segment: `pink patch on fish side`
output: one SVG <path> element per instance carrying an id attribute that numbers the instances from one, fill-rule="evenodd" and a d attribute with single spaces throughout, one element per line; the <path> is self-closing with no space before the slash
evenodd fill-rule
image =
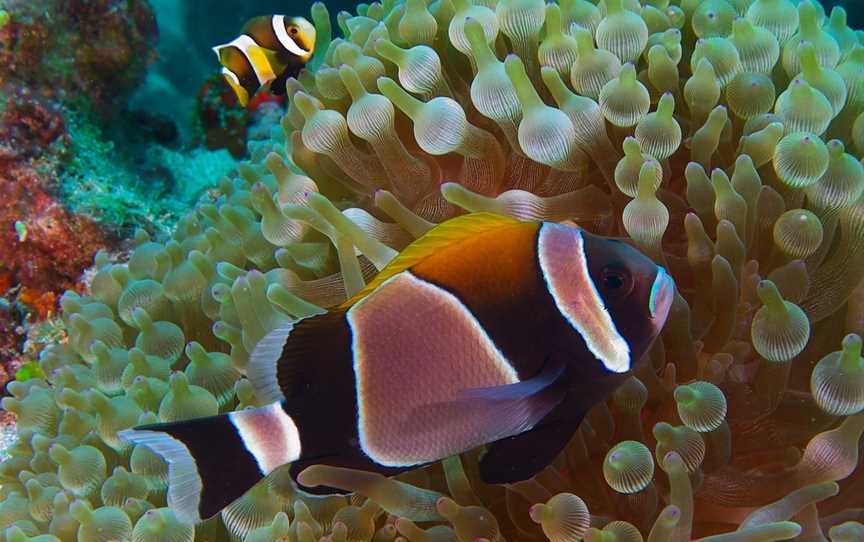
<path id="1" fill-rule="evenodd" d="M 302 452 L 298 430 L 293 420 L 285 413 L 280 404 L 276 403 L 260 408 L 243 410 L 230 413 L 229 417 L 240 435 L 246 448 L 255 458 L 262 473 L 267 474 L 279 466 L 297 460 Z"/>
<path id="2" fill-rule="evenodd" d="M 474 404 L 469 408 L 456 399 L 467 389 L 501 386 L 519 382 L 516 373 L 471 313 L 454 295 L 407 272 L 403 272 L 388 280 L 373 294 L 354 305 L 346 314 L 353 333 L 354 367 L 358 390 L 359 433 L 363 451 L 377 463 L 387 466 L 408 466 L 434 461 L 509 435 L 501 433 L 500 423 L 496 426 L 496 404 Z"/>

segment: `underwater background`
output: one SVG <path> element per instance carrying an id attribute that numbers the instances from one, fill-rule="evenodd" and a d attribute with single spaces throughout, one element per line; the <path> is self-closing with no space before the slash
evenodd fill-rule
<path id="1" fill-rule="evenodd" d="M 864 6 L 859 2 L 752 0 L 468 0 L 290 3 L 290 10 L 315 22 L 319 39 L 310 69 L 288 83 L 288 101 L 262 93 L 244 109 L 222 79 L 211 46 L 232 40 L 248 17 L 285 11 L 287 2 L 150 0 L 0 0 L 0 348 L 3 432 L 0 471 L 0 541 L 395 541 L 641 541 L 864 540 L 864 470 L 860 466 L 864 417 L 864 284 Z M 116 433 L 135 425 L 201 416 L 261 405 L 244 371 L 250 349 L 278 324 L 337 305 L 358 291 L 399 251 L 440 221 L 472 211 L 491 211 L 526 220 L 572 221 L 597 234 L 627 238 L 674 276 L 679 294 L 661 339 L 612 399 L 594 409 L 557 462 L 529 481 L 507 486 L 483 485 L 476 470 L 480 449 L 392 479 L 355 471 L 321 470 L 325 481 L 354 494 L 320 499 L 298 495 L 286 473 L 278 471 L 216 517 L 196 526 L 180 523 L 166 504 L 167 465 L 143 447 L 129 447 Z"/>

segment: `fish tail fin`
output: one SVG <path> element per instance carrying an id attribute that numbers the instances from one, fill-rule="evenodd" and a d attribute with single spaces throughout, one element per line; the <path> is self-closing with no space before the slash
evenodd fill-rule
<path id="1" fill-rule="evenodd" d="M 279 362 L 283 359 L 283 355 L 287 341 L 295 326 L 296 322 L 288 321 L 277 327 L 260 339 L 254 348 L 247 363 L 246 369 L 247 377 L 253 387 L 256 397 L 261 401 L 266 403 L 286 401 L 279 380 Z M 283 373 L 290 368 L 283 365 Z"/>
<path id="2" fill-rule="evenodd" d="M 168 504 L 180 518 L 195 523 L 214 515 L 242 495 L 273 470 L 281 465 L 300 459 L 301 448 L 298 428 L 279 402 L 264 407 L 240 411 L 222 415 L 171 423 L 140 426 L 120 433 L 120 437 L 133 444 L 143 445 L 164 459 L 169 465 Z"/>
<path id="3" fill-rule="evenodd" d="M 232 89 L 234 91 L 239 103 L 244 107 L 248 105 L 250 97 L 249 92 L 246 88 L 243 87 L 239 79 L 235 73 L 226 67 L 223 67 L 221 73 L 225 81 Z"/>
<path id="4" fill-rule="evenodd" d="M 220 44 L 222 45 L 217 45 L 211 48 L 211 49 L 217 57 L 221 61 L 221 50 L 231 45 L 229 44 Z"/>

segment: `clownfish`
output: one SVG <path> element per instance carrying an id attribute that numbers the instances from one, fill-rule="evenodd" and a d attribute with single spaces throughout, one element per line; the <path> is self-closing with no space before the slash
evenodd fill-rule
<path id="1" fill-rule="evenodd" d="M 245 107 L 260 88 L 269 84 L 270 91 L 277 95 L 286 94 L 285 83 L 288 78 L 296 76 L 309 60 L 314 52 L 316 36 L 315 27 L 303 17 L 289 17 L 282 15 L 253 17 L 242 28 L 239 36 L 232 41 L 212 48 L 222 66 L 222 76 L 233 90 L 241 104 Z"/>
<path id="2" fill-rule="evenodd" d="M 318 464 L 374 471 L 389 476 L 488 444 L 478 468 L 486 483 L 511 483 L 529 478 L 551 463 L 572 437 L 586 413 L 624 381 L 662 329 L 674 300 L 675 284 L 664 269 L 626 243 L 593 235 L 574 226 L 548 222 L 523 222 L 487 213 L 474 213 L 443 222 L 404 249 L 358 295 L 326 313 L 302 319 L 272 331 L 257 344 L 248 363 L 247 376 L 267 406 L 212 417 L 138 427 L 120 434 L 128 442 L 146 446 L 169 463 L 168 502 L 178 516 L 194 521 L 214 515 L 279 466 L 290 463 L 289 472 L 301 491 L 316 494 L 336 493 L 334 488 L 303 486 L 303 469 Z"/>

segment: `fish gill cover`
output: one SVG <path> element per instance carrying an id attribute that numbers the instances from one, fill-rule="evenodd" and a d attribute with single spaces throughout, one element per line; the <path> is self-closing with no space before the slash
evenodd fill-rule
<path id="1" fill-rule="evenodd" d="M 864 286 L 864 166 L 864 46 L 842 9 L 788 0 L 604 0 L 568 0 L 547 5 L 541 0 L 387 0 L 336 15 L 342 37 L 332 39 L 325 5 L 311 8 L 319 39 L 313 69 L 288 82 L 288 113 L 272 122 L 266 138 L 249 144 L 249 158 L 179 221 L 169 240 L 138 233 L 128 259 L 99 254 L 87 291 L 62 296 L 63 317 L 38 360 L 45 377 L 10 383 L 2 407 L 17 416 L 18 437 L 0 468 L 0 526 L 5 540 L 338 541 L 442 540 L 663 541 L 863 540 L 864 472 L 859 463 L 864 425 Z M 600 235 L 626 236 L 672 274 L 679 289 L 666 327 L 645 360 L 609 401 L 596 407 L 556 463 L 529 481 L 505 486 L 482 484 L 476 472 L 480 449 L 393 479 L 331 467 L 313 467 L 308 476 L 354 495 L 310 498 L 297 494 L 286 473 L 278 470 L 209 522 L 181 525 L 166 504 L 167 466 L 144 447 L 130 448 L 116 433 L 135 425 L 213 414 L 261 404 L 244 374 L 249 352 L 266 333 L 280 324 L 341 303 L 357 292 L 402 248 L 442 220 L 466 211 L 491 211 L 522 219 L 571 220 Z"/>

